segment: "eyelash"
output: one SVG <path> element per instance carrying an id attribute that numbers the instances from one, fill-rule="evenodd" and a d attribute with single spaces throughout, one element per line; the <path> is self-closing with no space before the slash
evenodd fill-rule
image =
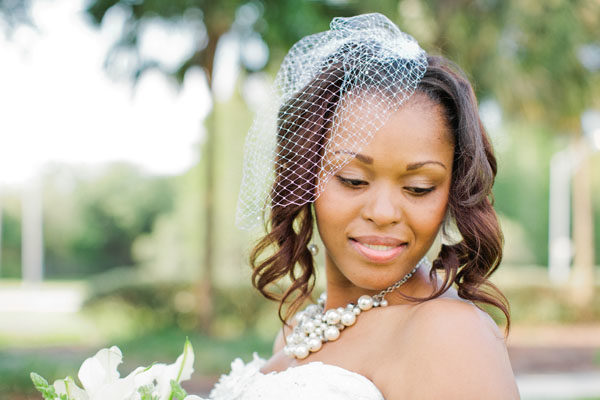
<path id="1" fill-rule="evenodd" d="M 367 182 L 359 179 L 355 179 L 345 178 L 341 176 L 337 175 L 336 178 L 344 185 L 351 189 L 358 189 L 368 184 Z M 414 196 L 423 196 L 431 192 L 435 189 L 435 185 L 430 187 L 405 187 L 406 190 Z"/>
<path id="2" fill-rule="evenodd" d="M 359 179 L 355 179 L 345 178 L 341 176 L 337 175 L 336 178 L 344 185 L 350 188 L 355 189 L 356 189 L 367 184 L 368 183 L 364 181 Z"/>
<path id="3" fill-rule="evenodd" d="M 436 188 L 433 186 L 425 188 L 421 187 L 408 187 L 406 188 L 409 192 L 415 196 L 423 196 L 433 191 Z"/>

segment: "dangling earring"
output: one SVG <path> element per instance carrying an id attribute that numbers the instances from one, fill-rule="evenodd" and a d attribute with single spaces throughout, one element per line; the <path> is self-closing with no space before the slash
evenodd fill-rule
<path id="1" fill-rule="evenodd" d="M 316 256 L 318 254 L 319 250 L 318 246 L 316 244 L 312 243 L 307 246 L 307 247 L 309 251 L 312 255 L 312 256 Z"/>
<path id="2" fill-rule="evenodd" d="M 463 238 L 457 226 L 456 221 L 450 210 L 448 210 L 445 217 L 440 231 L 441 237 L 441 245 L 451 246 L 455 245 L 461 242 Z"/>

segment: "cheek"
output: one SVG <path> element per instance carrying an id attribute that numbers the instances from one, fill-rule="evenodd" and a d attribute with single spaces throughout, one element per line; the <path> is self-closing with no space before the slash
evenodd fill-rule
<path id="1" fill-rule="evenodd" d="M 340 222 L 343 214 L 340 209 L 332 206 L 335 202 L 331 195 L 331 190 L 323 192 L 314 203 L 315 212 L 317 225 L 322 236 L 326 236 L 328 232 L 335 229 L 335 225 Z"/>
<path id="2" fill-rule="evenodd" d="M 417 233 L 423 236 L 430 236 L 433 240 L 437 234 L 439 228 L 445 217 L 448 203 L 448 190 L 444 189 L 439 191 L 431 196 L 425 201 L 415 206 L 410 214 L 412 216 L 411 223 Z"/>
<path id="3" fill-rule="evenodd" d="M 325 245 L 333 244 L 335 238 L 343 238 L 349 224 L 356 214 L 353 208 L 351 199 L 344 195 L 341 189 L 336 187 L 330 182 L 314 203 L 314 207 L 318 231 Z"/>

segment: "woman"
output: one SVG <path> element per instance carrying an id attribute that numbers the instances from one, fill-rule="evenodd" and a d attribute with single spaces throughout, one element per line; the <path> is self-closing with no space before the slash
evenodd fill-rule
<path id="1" fill-rule="evenodd" d="M 286 322 L 268 362 L 258 358 L 246 365 L 236 359 L 230 375 L 222 377 L 210 396 L 216 399 L 436 399 L 517 399 L 518 395 L 503 336 L 491 318 L 475 304 L 486 304 L 499 308 L 510 322 L 505 298 L 487 280 L 502 258 L 502 235 L 489 197 L 497 168 L 492 148 L 480 121 L 473 89 L 461 73 L 442 57 L 427 56 L 416 42 L 379 13 L 332 20 L 331 30 L 302 39 L 287 54 L 276 80 L 277 119 L 267 112 L 254 124 L 248 138 L 239 220 L 248 227 L 265 215 L 268 231 L 252 252 L 253 283 L 267 298 L 280 300 L 280 317 Z M 326 294 L 295 317 L 289 318 L 311 295 L 315 278 L 313 232 L 314 222 L 325 247 Z M 441 233 L 443 245 L 432 265 L 424 256 Z M 278 296 L 276 283 L 289 278 L 289 286 Z M 272 177 L 268 191 L 260 189 Z"/>

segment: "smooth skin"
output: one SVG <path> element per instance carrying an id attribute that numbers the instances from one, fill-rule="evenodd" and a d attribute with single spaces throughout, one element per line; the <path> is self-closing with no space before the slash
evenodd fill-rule
<path id="1" fill-rule="evenodd" d="M 396 282 L 410 272 L 431 246 L 446 215 L 451 179 L 454 143 L 440 106 L 418 92 L 395 112 L 358 155 L 332 142 L 325 157 L 351 157 L 350 161 L 329 180 L 314 205 L 319 233 L 325 246 L 326 282 L 328 297 L 326 309 L 343 306 L 364 294 L 373 295 Z M 283 331 L 274 344 L 274 355 L 263 368 L 263 372 L 278 371 L 316 361 L 338 366 L 365 376 L 377 386 L 387 400 L 467 399 L 519 399 L 518 393 L 502 333 L 488 315 L 469 302 L 460 299 L 453 288 L 439 298 L 421 303 L 411 303 L 397 293 L 423 298 L 434 292 L 436 286 L 428 277 L 428 271 L 419 270 L 403 287 L 387 296 L 389 306 L 362 313 L 353 326 L 344 330 L 338 340 L 324 344 L 322 349 L 301 361 L 283 355 Z M 340 120 L 349 130 L 367 116 L 369 110 L 350 105 Z"/>

